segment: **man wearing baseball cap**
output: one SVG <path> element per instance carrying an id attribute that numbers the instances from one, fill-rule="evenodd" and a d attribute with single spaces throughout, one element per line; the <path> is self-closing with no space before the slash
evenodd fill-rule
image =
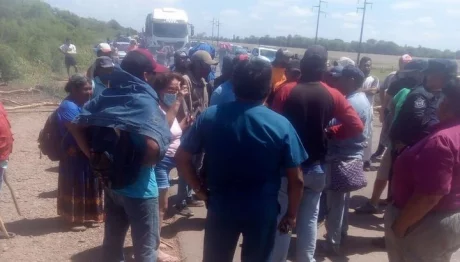
<path id="1" fill-rule="evenodd" d="M 201 50 L 193 52 L 190 58 L 190 64 L 189 69 L 185 75 L 183 76 L 187 85 L 188 93 L 185 97 L 177 116 L 178 121 L 182 121 L 185 117 L 192 116 L 197 116 L 207 108 L 209 104 L 210 96 L 212 93 L 212 86 L 205 80 L 211 72 L 211 66 L 217 65 L 219 63 L 214 60 L 209 52 Z M 181 215 L 189 217 L 193 215 L 193 212 L 187 207 L 199 207 L 204 206 L 204 202 L 196 200 L 190 197 L 190 188 L 180 187 L 178 193 L 178 201 L 180 202 L 175 205 L 177 212 Z M 199 174 L 202 170 L 204 154 L 198 154 L 194 156 L 194 166 Z"/>
<path id="2" fill-rule="evenodd" d="M 386 116 L 389 123 L 388 130 L 389 135 L 391 130 L 391 126 L 394 122 L 398 115 L 402 106 L 406 100 L 407 96 L 414 88 L 418 87 L 422 84 L 424 77 L 423 71 L 427 68 L 428 64 L 426 60 L 419 59 L 409 62 L 403 69 L 398 72 L 397 80 L 393 82 L 387 90 L 387 97 L 393 98 L 389 105 L 389 111 Z M 392 163 L 391 154 L 391 148 L 394 141 L 389 138 L 388 144 L 390 149 L 384 152 L 377 174 L 376 180 L 375 180 L 371 199 L 362 206 L 355 209 L 356 214 L 374 214 L 378 213 L 378 207 L 381 196 L 387 184 L 388 179 L 390 175 Z"/>
<path id="3" fill-rule="evenodd" d="M 322 82 L 323 76 L 327 69 L 328 52 L 323 46 L 315 45 L 307 49 L 300 63 L 301 76 L 297 86 L 293 88 L 284 104 L 283 114 L 292 124 L 296 130 L 309 156 L 308 160 L 302 163 L 303 175 L 305 184 L 297 221 L 297 236 L 296 261 L 315 261 L 314 256 L 316 246 L 318 210 L 321 193 L 325 187 L 326 176 L 322 167 L 327 151 L 326 138 L 346 139 L 362 133 L 364 128 L 363 123 L 356 112 L 341 93 Z M 290 239 L 290 234 L 278 234 L 271 261 L 286 261 Z M 287 205 L 287 189 L 282 186 L 279 193 L 279 200 L 281 208 Z M 328 128 L 328 124 L 335 117 L 341 124 Z"/>
<path id="4" fill-rule="evenodd" d="M 382 127 L 378 148 L 371 158 L 373 161 L 381 159 L 385 150 L 388 145 L 388 134 L 391 122 L 391 120 L 386 118 L 388 114 L 391 100 L 397 93 L 388 93 L 387 91 L 390 86 L 394 82 L 398 80 L 398 72 L 404 69 L 405 65 L 412 61 L 412 57 L 407 54 L 403 54 L 399 59 L 399 67 L 398 71 L 394 71 L 389 74 L 385 79 L 383 83 L 380 87 L 379 95 L 381 104 L 379 120 L 383 124 Z"/>
<path id="5" fill-rule="evenodd" d="M 102 57 L 102 56 L 111 58 L 112 60 L 112 50 L 111 46 L 107 43 L 101 43 L 96 46 L 96 56 L 98 57 Z M 96 63 L 95 61 L 88 69 L 86 75 L 89 78 L 87 79 L 93 80 L 94 74 L 94 72 L 96 68 Z"/>
<path id="6" fill-rule="evenodd" d="M 94 64 L 95 66 L 92 82 L 93 88 L 93 97 L 95 97 L 101 94 L 104 90 L 106 88 L 110 86 L 109 76 L 113 71 L 115 66 L 112 59 L 110 57 L 106 56 L 102 56 L 97 58 Z"/>
<path id="7" fill-rule="evenodd" d="M 342 179 L 332 179 L 328 186 L 327 195 L 327 203 L 328 211 L 326 225 L 327 232 L 326 239 L 326 250 L 334 254 L 340 254 L 340 246 L 342 243 L 342 236 L 347 235 L 348 225 L 348 209 L 350 196 L 350 192 L 358 189 L 367 185 L 364 175 L 363 168 L 364 163 L 363 158 L 367 135 L 367 128 L 371 123 L 371 106 L 366 96 L 363 92 L 359 92 L 359 88 L 361 88 L 365 78 L 364 73 L 358 68 L 352 65 L 348 65 L 344 67 L 336 67 L 333 72 L 332 76 L 337 78 L 336 87 L 347 99 L 359 116 L 365 127 L 363 132 L 351 138 L 340 140 L 332 138 L 328 140 L 328 145 L 326 165 L 331 177 L 342 177 Z M 353 178 L 354 187 L 349 186 L 351 183 L 351 178 Z"/>
<path id="8" fill-rule="evenodd" d="M 99 176 L 106 186 L 105 199 L 106 216 L 103 246 L 103 261 L 125 261 L 123 251 L 124 240 L 130 226 L 131 231 L 135 261 L 156 262 L 160 242 L 159 227 L 158 189 L 154 169 L 155 164 L 163 158 L 169 145 L 171 135 L 165 115 L 160 111 L 158 95 L 151 86 L 156 75 L 168 70 L 164 67 L 157 64 L 150 52 L 144 49 L 138 49 L 128 53 L 120 68 L 116 67 L 110 76 L 111 88 L 105 89 L 103 93 L 89 101 L 74 122 L 76 126 L 70 130 L 76 138 L 82 151 L 90 158 L 95 174 Z M 97 62 L 105 66 L 106 58 L 99 58 Z M 87 141 L 84 137 L 89 131 L 91 140 Z"/>

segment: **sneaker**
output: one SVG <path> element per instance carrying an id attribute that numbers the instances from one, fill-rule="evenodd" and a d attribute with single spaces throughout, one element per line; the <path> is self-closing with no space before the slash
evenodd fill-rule
<path id="1" fill-rule="evenodd" d="M 363 170 L 367 172 L 371 171 L 371 165 L 370 161 L 366 161 L 365 163 L 364 161 Z"/>
<path id="2" fill-rule="evenodd" d="M 383 157 L 383 155 L 372 155 L 371 157 L 371 161 L 375 163 L 377 162 L 381 162 L 381 161 Z"/>
<path id="3" fill-rule="evenodd" d="M 370 202 L 366 202 L 366 204 L 362 206 L 355 209 L 355 213 L 358 214 L 376 214 L 378 213 L 378 209 L 377 207 L 372 205 Z"/>
<path id="4" fill-rule="evenodd" d="M 186 217 L 190 217 L 194 216 L 194 214 L 187 206 L 181 205 L 176 205 L 175 207 L 178 214 L 183 216 Z"/>
<path id="5" fill-rule="evenodd" d="M 327 255 L 330 256 L 340 256 L 342 255 L 340 249 L 340 245 L 335 244 L 331 244 L 327 242 L 325 242 L 320 244 L 321 246 L 322 251 Z"/>
<path id="6" fill-rule="evenodd" d="M 186 200 L 186 203 L 188 207 L 203 207 L 205 205 L 204 201 L 198 200 L 196 200 L 192 198 Z"/>

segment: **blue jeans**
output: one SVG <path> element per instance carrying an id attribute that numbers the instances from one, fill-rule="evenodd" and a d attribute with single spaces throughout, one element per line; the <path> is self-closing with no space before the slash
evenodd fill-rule
<path id="1" fill-rule="evenodd" d="M 170 187 L 169 179 L 169 175 L 172 169 L 176 167 L 175 161 L 173 157 L 171 157 L 165 156 L 155 167 L 155 174 L 158 188 L 161 189 L 166 189 Z"/>
<path id="2" fill-rule="evenodd" d="M 105 200 L 106 216 L 103 247 L 103 262 L 120 262 L 124 261 L 123 248 L 126 235 L 129 227 L 131 226 L 131 235 L 133 242 L 134 255 L 136 262 L 156 262 L 160 240 L 159 231 L 159 217 L 158 198 L 142 199 L 136 199 L 123 196 L 110 189 L 106 189 L 105 194 Z"/>
<path id="3" fill-rule="evenodd" d="M 297 234 L 296 259 L 295 261 L 304 262 L 315 262 L 314 255 L 316 247 L 317 231 L 317 223 L 321 193 L 325 187 L 326 180 L 325 173 L 321 165 L 316 165 L 303 169 L 304 184 L 305 187 L 298 213 L 296 230 Z M 281 234 L 278 230 L 275 241 L 275 246 L 270 261 L 275 262 L 285 262 L 287 258 L 291 238 L 290 234 Z M 278 217 L 278 222 L 282 219 L 287 211 L 288 202 L 287 183 L 287 179 L 283 178 L 281 187 L 278 198 L 280 206 L 280 213 Z"/>
<path id="4" fill-rule="evenodd" d="M 348 213 L 349 205 L 350 193 L 345 193 L 332 191 L 328 190 L 327 193 L 327 200 L 328 214 L 326 223 L 327 235 L 327 243 L 331 245 L 340 245 L 341 241 L 342 235 L 346 235 L 348 231 Z"/>
<path id="5" fill-rule="evenodd" d="M 277 226 L 277 213 L 278 207 L 269 206 L 263 209 L 270 209 L 273 211 L 265 212 L 249 212 L 245 215 L 231 214 L 228 212 L 215 212 L 210 208 L 207 215 L 205 227 L 203 262 L 232 262 L 240 234 L 243 236 L 243 241 L 241 257 L 241 262 L 270 262 L 269 257 L 274 245 L 275 234 Z"/>

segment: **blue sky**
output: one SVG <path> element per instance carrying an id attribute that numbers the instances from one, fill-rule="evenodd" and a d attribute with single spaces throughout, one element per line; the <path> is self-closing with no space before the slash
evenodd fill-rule
<path id="1" fill-rule="evenodd" d="M 232 0 L 228 1 L 216 0 L 44 0 L 53 6 L 71 11 L 81 16 L 92 17 L 102 20 L 116 19 L 120 24 L 140 30 L 143 26 L 147 13 L 157 7 L 175 7 L 185 9 L 188 13 L 190 22 L 195 25 L 195 33 L 205 32 L 211 36 L 211 21 L 213 17 L 221 20 L 221 35 L 230 37 L 234 35 L 245 36 L 254 35 L 259 36 L 268 35 L 275 36 L 280 35 L 297 34 L 310 37 L 314 37 L 316 26 L 316 11 L 311 7 L 318 4 L 318 0 Z M 373 6 L 368 8 L 363 39 L 391 40 L 401 45 L 423 46 L 442 49 L 460 50 L 460 28 L 458 24 L 460 13 L 459 0 L 372 0 Z M 323 9 L 327 14 L 321 17 L 319 36 L 332 39 L 337 38 L 347 41 L 358 40 L 360 31 L 361 13 L 357 13 L 358 0 L 327 0 L 328 4 L 323 4 Z M 365 1 L 361 0 L 359 6 Z"/>

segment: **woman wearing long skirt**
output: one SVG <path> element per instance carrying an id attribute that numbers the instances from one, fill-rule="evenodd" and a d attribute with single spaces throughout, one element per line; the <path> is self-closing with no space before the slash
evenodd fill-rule
<path id="1" fill-rule="evenodd" d="M 92 175 L 87 157 L 79 148 L 72 135 L 68 132 L 68 128 L 74 118 L 80 114 L 82 106 L 90 99 L 92 92 L 92 88 L 91 84 L 85 76 L 77 74 L 71 77 L 65 88 L 66 91 L 69 95 L 61 104 L 57 110 L 57 119 L 60 131 L 63 138 L 61 142 L 63 151 L 59 164 L 58 194 L 57 201 L 58 214 L 69 223 L 73 231 L 84 231 L 88 226 L 92 227 L 103 221 L 103 203 L 102 198 L 103 194 L 102 185 L 98 178 Z"/>

